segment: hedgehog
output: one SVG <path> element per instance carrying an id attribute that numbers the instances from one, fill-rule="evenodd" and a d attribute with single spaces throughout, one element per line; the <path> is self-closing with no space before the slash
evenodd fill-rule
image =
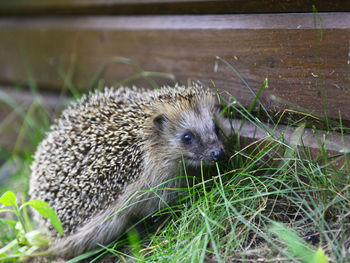
<path id="1" fill-rule="evenodd" d="M 61 237 L 52 227 L 46 219 L 36 218 L 52 240 L 51 249 L 53 255 L 69 259 L 95 248 L 100 244 L 106 245 L 121 236 L 130 225 L 131 218 L 145 218 L 176 199 L 176 191 L 170 190 L 180 188 L 183 184 L 180 176 L 185 169 L 189 175 L 199 176 L 202 164 L 209 167 L 216 162 L 228 159 L 228 139 L 232 132 L 229 120 L 223 113 L 218 94 L 196 83 L 188 87 L 179 85 L 152 90 L 122 87 L 117 89 L 107 88 L 103 91 L 83 95 L 79 101 L 65 109 L 60 116 L 51 127 L 45 138 L 38 147 L 31 167 L 30 192 L 31 198 L 48 202 L 58 215 L 65 233 Z"/>

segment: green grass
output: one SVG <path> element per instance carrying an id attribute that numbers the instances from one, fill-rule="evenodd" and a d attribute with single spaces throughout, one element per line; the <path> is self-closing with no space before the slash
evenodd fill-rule
<path id="1" fill-rule="evenodd" d="M 238 153 L 230 166 L 223 170 L 218 166 L 213 178 L 204 182 L 199 182 L 187 192 L 177 206 L 165 209 L 161 214 L 170 215 L 165 226 L 159 228 L 156 233 L 152 233 L 143 240 L 136 240 L 136 247 L 143 245 L 143 249 L 135 254 L 128 255 L 124 246 L 124 250 L 110 249 L 112 253 L 123 259 L 128 258 L 142 262 L 206 262 L 212 260 L 216 262 L 228 262 L 236 260 L 255 262 L 259 259 L 276 261 L 276 259 L 299 262 L 323 262 L 313 261 L 315 256 L 327 263 L 325 252 L 329 255 L 330 260 L 337 262 L 346 262 L 350 254 L 343 254 L 349 247 L 350 236 L 349 204 L 350 193 L 348 189 L 349 175 L 320 166 L 314 161 L 300 156 L 299 151 L 289 152 L 287 157 L 280 156 L 280 164 L 276 167 L 261 167 L 262 159 L 271 154 L 271 146 L 242 158 Z M 299 237 L 307 238 L 308 231 L 313 236 L 310 240 L 320 240 L 313 246 Z M 276 221 L 284 223 L 294 231 L 274 227 Z M 346 178 L 347 183 L 335 185 L 333 181 L 339 176 Z M 275 140 L 280 151 L 285 149 L 285 143 L 278 144 Z M 274 235 L 282 230 L 282 236 Z M 300 243 L 298 249 L 294 249 L 295 245 Z"/>
<path id="2" fill-rule="evenodd" d="M 225 111 L 235 113 L 230 117 L 242 119 L 242 123 L 251 123 L 268 134 L 265 139 L 252 143 L 248 147 L 240 142 L 240 130 L 236 130 L 231 144 L 234 153 L 229 163 L 210 168 L 210 180 L 205 174 L 194 182 L 194 186 L 184 190 L 178 203 L 167 207 L 143 222 L 144 228 L 142 234 L 135 228 L 131 228 L 126 237 L 95 252 L 90 252 L 70 262 L 75 262 L 79 259 L 89 257 L 91 262 L 97 262 L 100 257 L 108 252 L 122 261 L 149 262 L 255 262 L 262 260 L 277 262 L 327 262 L 326 253 L 330 262 L 347 262 L 350 256 L 349 250 L 350 244 L 350 174 L 346 166 L 342 169 L 334 170 L 330 164 L 333 159 L 328 153 L 325 145 L 316 158 L 311 158 L 309 150 L 306 146 L 297 147 L 285 141 L 283 136 L 256 118 L 259 112 L 254 111 L 256 104 L 272 123 L 278 123 L 278 118 L 270 116 L 258 99 L 267 83 L 266 79 L 248 110 L 243 108 L 233 96 Z M 35 99 L 27 110 L 5 94 L 0 94 L 0 100 L 8 104 L 23 120 L 13 152 L 1 148 L 1 158 L 7 161 L 1 165 L 0 171 L 11 173 L 11 177 L 7 184 L 0 187 L 0 196 L 7 190 L 16 191 L 16 196 L 23 202 L 27 199 L 29 168 L 35 148 L 49 128 L 53 118 L 41 103 L 34 81 L 29 81 L 30 86 Z M 157 88 L 157 84 L 151 77 L 170 77 L 159 73 L 145 72 L 131 61 L 123 58 L 115 58 L 115 61 L 135 67 L 136 74 L 118 84 L 126 84 L 140 77 L 146 78 L 150 86 Z M 16 232 L 4 221 L 0 226 L 0 248 L 16 239 Z M 288 124 L 299 128 L 293 137 L 295 141 L 300 140 L 300 132 L 305 127 L 303 118 L 299 121 Z M 68 78 L 62 77 L 74 98 L 81 95 Z M 96 80 L 104 67 L 93 77 L 92 88 L 101 88 Z M 347 130 L 340 121 L 339 125 L 342 136 Z M 190 173 L 187 180 L 192 180 Z M 219 58 L 220 62 L 227 63 Z M 305 112 L 304 116 L 311 115 Z M 277 223 L 283 223 L 284 227 Z"/>

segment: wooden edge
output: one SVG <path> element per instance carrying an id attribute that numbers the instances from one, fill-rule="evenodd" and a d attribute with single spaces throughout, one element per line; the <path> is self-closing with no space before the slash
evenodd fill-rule
<path id="1" fill-rule="evenodd" d="M 251 139 L 260 140 L 266 138 L 266 140 L 278 140 L 287 144 L 285 145 L 292 145 L 301 147 L 303 146 L 314 149 L 325 149 L 331 152 L 335 152 L 339 154 L 346 154 L 350 153 L 350 134 L 344 134 L 342 139 L 341 134 L 336 132 L 329 132 L 321 130 L 315 130 L 308 128 L 282 125 L 282 123 L 276 127 L 265 123 L 262 123 L 266 128 L 259 127 L 249 122 L 245 122 L 239 133 L 242 137 Z M 239 130 L 243 120 L 233 120 L 232 124 L 235 131 Z"/>
<path id="2" fill-rule="evenodd" d="M 66 29 L 71 30 L 77 29 L 82 30 L 133 30 L 137 31 L 150 30 L 202 30 L 251 29 L 295 29 L 299 30 L 308 29 L 313 29 L 321 27 L 324 29 L 350 29 L 350 13 L 322 13 L 322 26 L 319 19 L 316 20 L 316 25 L 314 24 L 313 13 L 297 13 L 295 14 L 275 14 L 271 15 L 261 14 L 247 14 L 224 16 L 226 15 L 207 15 L 203 16 L 183 15 L 179 16 L 175 15 L 169 16 L 117 16 L 113 17 L 103 16 L 66 17 L 63 19 L 59 17 L 16 18 L 6 17 L 0 17 L 0 29 L 13 30 L 19 29 L 24 30 L 28 29 L 35 30 L 53 30 L 58 29 L 62 30 Z"/>
<path id="3" fill-rule="evenodd" d="M 268 155 L 270 160 L 263 158 L 267 163 L 267 165 L 279 165 L 282 158 L 289 159 L 287 158 L 293 159 L 294 157 L 280 151 L 283 146 L 287 152 L 289 148 L 292 152 L 296 151 L 302 156 L 309 158 L 316 161 L 322 165 L 330 165 L 330 167 L 337 169 L 346 169 L 350 164 L 350 160 L 349 156 L 350 150 L 350 134 L 342 134 L 335 132 L 329 132 L 322 130 L 316 130 L 302 127 L 288 126 L 282 124 L 275 127 L 265 123 L 260 123 L 266 128 L 257 127 L 254 123 L 245 122 L 239 133 L 242 145 L 242 151 L 247 151 L 249 152 L 255 149 L 261 149 L 264 147 L 270 147 L 277 146 L 274 151 L 270 152 Z M 233 128 L 237 131 L 241 128 L 242 120 L 233 120 Z M 271 163 L 272 159 L 274 164 Z"/>
<path id="4" fill-rule="evenodd" d="M 262 13 L 285 12 L 312 12 L 314 5 L 319 12 L 326 11 L 330 12 L 339 11 L 350 11 L 350 2 L 341 0 L 326 1 L 324 0 L 296 0 L 292 1 L 286 0 L 281 0 L 277 1 L 271 0 L 260 1 L 250 0 L 193 0 L 189 1 L 179 0 L 144 0 L 133 0 L 129 1 L 125 0 L 104 0 L 100 1 L 94 0 L 83 1 L 65 0 L 39 1 L 41 0 L 14 0 L 10 1 L 3 1 L 0 4 L 0 15 L 7 15 L 25 16 L 32 15 L 82 15 L 93 14 L 91 15 L 108 14 L 205 14 Z"/>

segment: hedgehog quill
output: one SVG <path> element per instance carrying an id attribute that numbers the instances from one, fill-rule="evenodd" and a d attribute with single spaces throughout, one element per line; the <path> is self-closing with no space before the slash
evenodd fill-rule
<path id="1" fill-rule="evenodd" d="M 107 244 L 122 235 L 129 225 L 132 216 L 144 217 L 160 209 L 174 198 L 169 189 L 180 187 L 180 180 L 171 180 L 179 176 L 179 162 L 184 161 L 187 168 L 194 174 L 200 171 L 201 163 L 211 165 L 227 156 L 226 138 L 231 132 L 229 120 L 221 113 L 221 108 L 216 93 L 196 84 L 189 87 L 182 86 L 168 87 L 150 91 L 134 88 L 130 89 L 122 87 L 118 89 L 106 88 L 104 92 L 97 92 L 84 96 L 76 103 L 64 110 L 38 148 L 31 167 L 30 194 L 31 198 L 46 201 L 56 212 L 62 223 L 64 235 L 60 237 L 45 219 L 37 218 L 42 227 L 53 240 L 52 251 L 57 256 L 69 259 L 94 248 L 99 244 Z M 150 189 L 157 191 L 146 191 Z"/>

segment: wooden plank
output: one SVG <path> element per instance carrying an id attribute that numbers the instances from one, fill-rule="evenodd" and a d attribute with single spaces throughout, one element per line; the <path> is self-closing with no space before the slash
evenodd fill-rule
<path id="1" fill-rule="evenodd" d="M 350 13 L 326 13 L 321 15 L 323 22 L 323 39 L 318 41 L 315 35 L 320 33 L 314 27 L 312 14 L 223 15 L 215 16 L 143 16 L 109 17 L 68 17 L 64 19 L 54 18 L 0 19 L 0 60 L 2 64 L 0 71 L 0 82 L 9 84 L 26 82 L 28 71 L 41 87 L 57 89 L 62 87 L 62 70 L 78 86 L 85 88 L 89 87 L 92 77 L 104 63 L 109 63 L 102 77 L 106 84 L 111 84 L 129 77 L 136 72 L 132 67 L 112 62 L 113 57 L 118 56 L 130 58 L 141 67 L 149 71 L 173 72 L 180 83 L 186 83 L 189 79 L 198 80 L 210 86 L 212 80 L 219 89 L 228 91 L 248 107 L 254 97 L 233 72 L 215 57 L 220 56 L 232 64 L 248 82 L 256 93 L 266 77 L 270 86 L 263 91 L 261 98 L 269 111 L 276 112 L 292 107 L 286 101 L 322 115 L 325 108 L 322 101 L 323 88 L 326 99 L 327 116 L 337 119 L 340 111 L 343 119 L 350 120 L 350 79 L 348 74 L 350 65 L 349 47 L 350 31 Z M 317 69 L 320 64 L 322 75 Z M 163 80 L 160 84 L 169 82 Z"/>
<path id="2" fill-rule="evenodd" d="M 326 0 L 281 0 L 277 1 L 273 0 L 195 0 L 188 1 L 184 0 L 88 0 L 84 1 L 80 0 L 52 0 L 48 1 L 36 0 L 13 0 L 9 1 L 0 1 L 0 15 L 84 15 L 91 14 L 95 15 L 118 14 L 222 14 L 245 13 L 300 12 L 312 12 L 313 5 L 321 12 L 342 11 L 340 12 L 350 11 L 350 2 L 342 0 L 334 0 L 330 1 Z"/>
<path id="3" fill-rule="evenodd" d="M 241 139 L 242 147 L 242 152 L 249 152 L 254 151 L 256 154 L 258 149 L 265 151 L 264 147 L 268 147 L 268 149 L 273 149 L 269 154 L 263 158 L 270 165 L 279 165 L 282 159 L 289 160 L 293 163 L 293 153 L 298 154 L 312 160 L 317 160 L 321 165 L 326 165 L 325 160 L 330 167 L 345 170 L 349 168 L 350 162 L 349 154 L 350 152 L 350 134 L 345 134 L 342 136 L 338 133 L 299 127 L 295 127 L 282 125 L 273 126 L 264 122 L 259 128 L 257 125 L 247 121 L 241 128 L 242 120 L 233 120 L 232 125 L 235 131 L 241 129 L 239 134 Z M 286 152 L 281 151 L 285 147 Z M 235 154 L 241 154 L 239 151 Z M 326 155 L 328 158 L 326 161 Z"/>

